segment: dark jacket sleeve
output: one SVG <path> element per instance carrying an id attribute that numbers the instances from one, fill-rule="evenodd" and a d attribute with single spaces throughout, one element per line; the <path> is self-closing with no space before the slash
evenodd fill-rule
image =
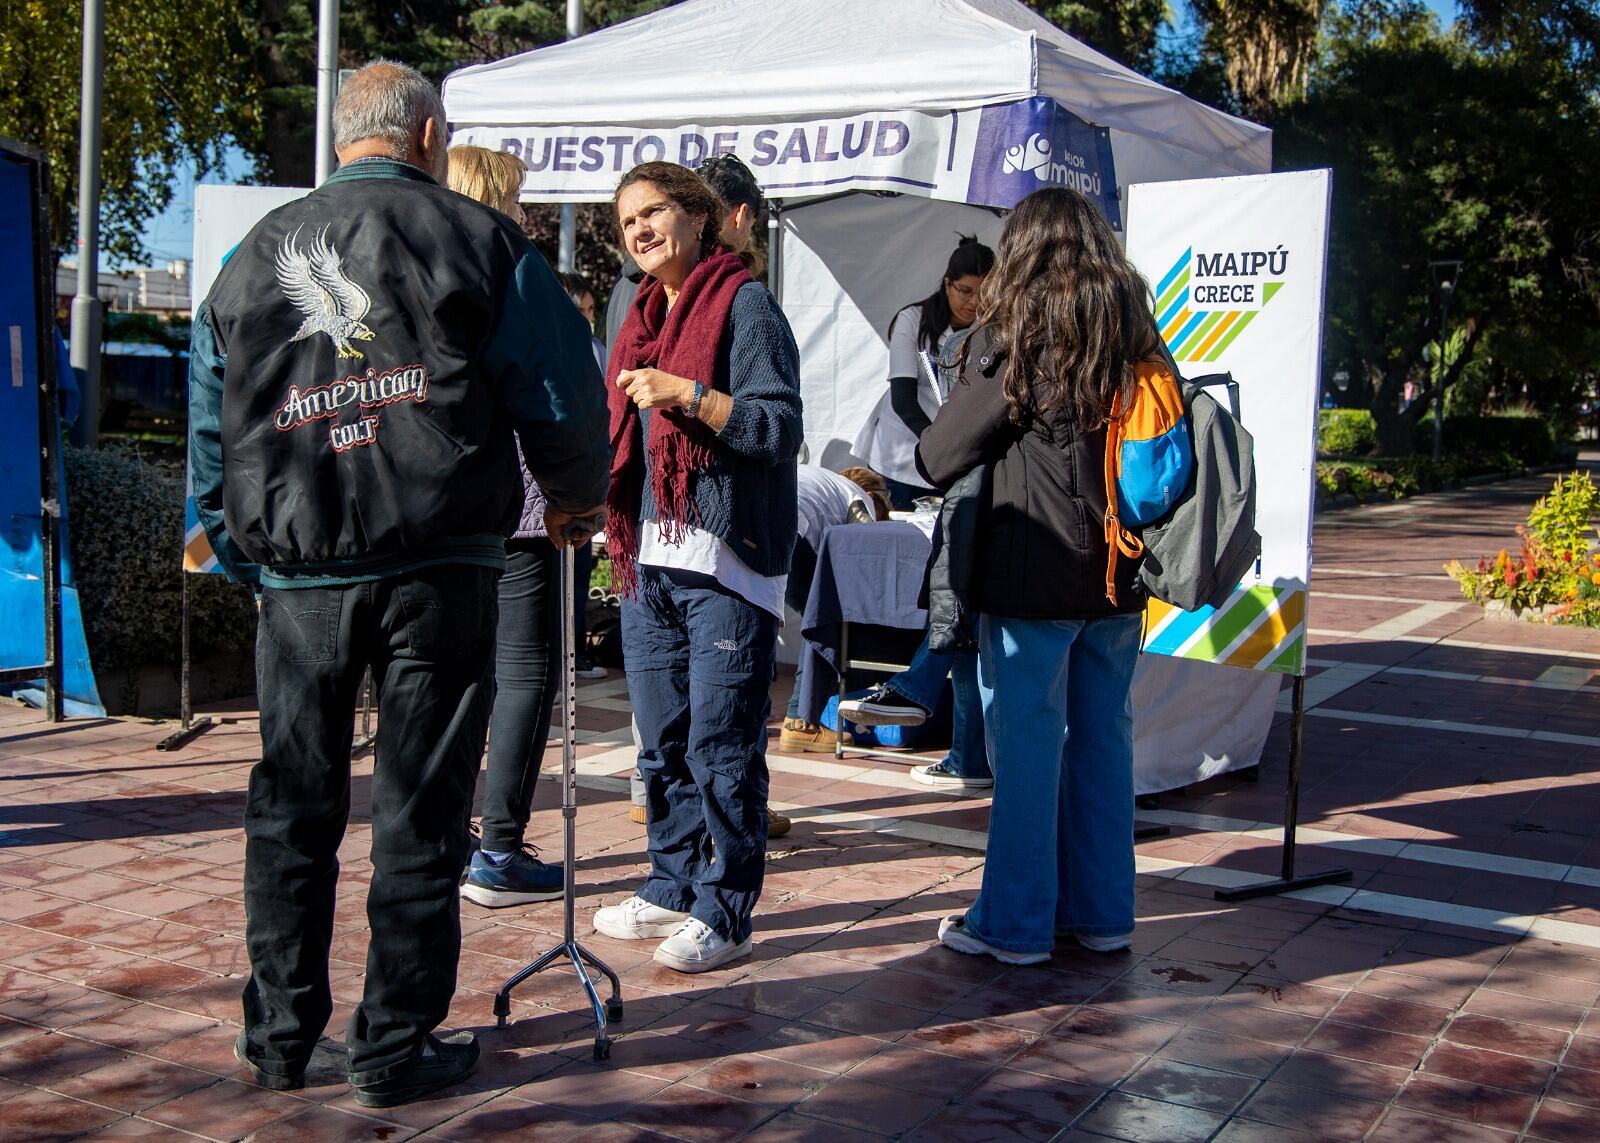
<path id="1" fill-rule="evenodd" d="M 486 347 L 485 364 L 518 433 L 525 462 L 549 503 L 565 511 L 582 511 L 604 502 L 608 485 L 610 457 L 604 384 L 591 345 L 591 331 L 540 254 L 524 240 L 511 279 L 504 287 L 499 314 Z"/>
<path id="2" fill-rule="evenodd" d="M 718 434 L 718 441 L 743 456 L 773 464 L 795 460 L 803 438 L 798 349 L 789 324 L 770 292 L 758 284 L 747 284 L 737 292 L 730 316 L 732 343 L 730 356 L 732 409 L 726 424 Z"/>
<path id="3" fill-rule="evenodd" d="M 196 513 L 219 563 L 235 583 L 259 583 L 260 568 L 246 559 L 225 529 L 223 506 L 223 462 L 221 420 L 226 354 L 218 344 L 208 308 L 202 303 L 192 321 L 188 387 L 189 465 Z"/>
<path id="4" fill-rule="evenodd" d="M 932 422 L 920 404 L 918 391 L 920 386 L 919 379 L 911 377 L 895 377 L 890 379 L 891 407 L 903 423 L 919 438 Z"/>
<path id="5" fill-rule="evenodd" d="M 921 435 L 915 455 L 918 470 L 933 488 L 945 490 L 985 460 L 993 460 L 1013 431 L 1001 380 L 997 373 L 990 376 L 966 366 L 931 426 Z"/>

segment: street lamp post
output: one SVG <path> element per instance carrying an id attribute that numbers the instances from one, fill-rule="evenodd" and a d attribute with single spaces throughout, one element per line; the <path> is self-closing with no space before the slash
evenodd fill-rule
<path id="1" fill-rule="evenodd" d="M 81 446 L 92 448 L 97 446 L 100 406 L 102 311 L 98 293 L 98 240 L 101 180 L 101 127 L 103 100 L 103 0 L 88 0 L 84 3 L 81 84 L 79 185 L 77 257 L 77 285 L 71 309 L 70 354 L 72 367 L 81 373 L 82 411 L 74 435 Z"/>
<path id="2" fill-rule="evenodd" d="M 1435 390 L 1433 406 L 1433 427 L 1432 460 L 1437 463 L 1442 459 L 1442 436 L 1443 432 L 1446 338 L 1451 302 L 1461 273 L 1463 262 L 1459 260 L 1430 261 L 1429 268 L 1441 301 L 1441 322 L 1439 332 L 1439 348 L 1434 365 L 1435 373 Z"/>

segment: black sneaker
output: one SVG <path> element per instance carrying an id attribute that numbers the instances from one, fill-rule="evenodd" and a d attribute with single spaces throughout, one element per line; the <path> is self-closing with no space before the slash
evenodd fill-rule
<path id="1" fill-rule="evenodd" d="M 370 1072 L 351 1072 L 350 1079 L 357 1103 L 365 1107 L 386 1108 L 406 1103 L 459 1082 L 471 1074 L 477 1066 L 480 1048 L 472 1031 L 462 1031 L 442 1038 L 429 1034 L 426 1038 L 424 1051 L 396 1067 L 391 1074 L 380 1080 L 370 1081 L 364 1079 Z"/>
<path id="2" fill-rule="evenodd" d="M 593 662 L 586 654 L 575 654 L 575 677 L 584 680 L 595 680 L 607 678 L 607 670 Z"/>
<path id="3" fill-rule="evenodd" d="M 248 1041 L 247 1032 L 241 1031 L 235 1041 L 233 1052 L 236 1060 L 248 1070 L 254 1082 L 262 1088 L 277 1091 L 291 1091 L 300 1090 L 305 1087 L 304 1070 L 291 1074 L 281 1074 L 265 1071 L 250 1059 L 247 1054 Z"/>
<path id="4" fill-rule="evenodd" d="M 929 712 L 899 695 L 885 686 L 875 686 L 864 698 L 843 701 L 839 706 L 840 716 L 848 721 L 867 726 L 890 725 L 917 726 L 926 721 Z"/>
<path id="5" fill-rule="evenodd" d="M 492 862 L 480 849 L 472 853 L 468 867 L 460 883 L 460 897 L 482 906 L 496 908 L 552 900 L 562 897 L 564 892 L 564 869 L 562 865 L 545 863 L 523 848 L 503 863 Z"/>

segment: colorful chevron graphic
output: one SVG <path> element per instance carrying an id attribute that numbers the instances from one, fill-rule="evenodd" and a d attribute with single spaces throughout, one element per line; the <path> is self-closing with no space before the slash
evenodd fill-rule
<path id="1" fill-rule="evenodd" d="M 223 570 L 213 551 L 203 528 L 200 524 L 192 494 L 185 498 L 185 530 L 183 554 L 183 569 L 188 572 L 223 574 Z"/>
<path id="2" fill-rule="evenodd" d="M 1177 259 L 1155 289 L 1157 322 L 1162 337 L 1176 361 L 1215 362 L 1249 325 L 1260 311 L 1285 284 L 1281 281 L 1255 281 L 1224 287 L 1193 284 L 1194 251 L 1192 245 Z M 1215 304 L 1206 294 L 1226 294 L 1235 298 L 1246 285 L 1251 299 L 1240 304 L 1254 308 L 1224 309 L 1198 308 Z"/>
<path id="3" fill-rule="evenodd" d="M 1289 675 L 1303 674 L 1305 655 L 1306 590 L 1303 584 L 1291 582 L 1275 586 L 1261 585 L 1238 589 L 1221 607 L 1187 612 L 1153 598 L 1147 607 L 1144 649 L 1155 653 Z"/>

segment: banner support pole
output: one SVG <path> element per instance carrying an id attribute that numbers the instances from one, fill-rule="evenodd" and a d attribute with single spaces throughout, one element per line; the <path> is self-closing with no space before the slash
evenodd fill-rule
<path id="1" fill-rule="evenodd" d="M 214 726 L 215 722 L 210 715 L 201 716 L 198 720 L 193 718 L 191 695 L 191 666 L 189 572 L 183 563 L 183 556 L 180 552 L 180 716 L 180 729 L 158 743 L 156 749 L 162 751 L 175 751 Z"/>

